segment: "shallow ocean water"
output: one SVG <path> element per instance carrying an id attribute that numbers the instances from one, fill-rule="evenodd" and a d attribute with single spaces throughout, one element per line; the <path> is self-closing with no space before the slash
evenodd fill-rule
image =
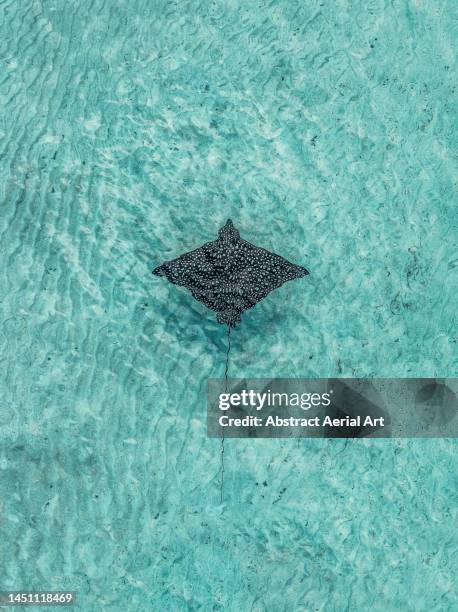
<path id="1" fill-rule="evenodd" d="M 307 267 L 312 275 L 282 287 L 246 314 L 232 335 L 229 374 L 234 377 L 371 376 L 457 376 L 457 270 L 456 3 L 415 0 L 223 2 L 0 0 L 0 188 L 1 192 L 0 355 L 2 370 L 0 404 L 0 589 L 77 590 L 79 610 L 139 610 L 324 611 L 450 611 L 456 608 L 457 543 L 456 444 L 453 440 L 227 440 L 224 497 L 220 505 L 220 442 L 206 437 L 206 379 L 225 374 L 226 332 L 213 315 L 183 290 L 151 275 L 154 266 L 216 237 L 218 229 L 230 216 L 245 238 Z"/>

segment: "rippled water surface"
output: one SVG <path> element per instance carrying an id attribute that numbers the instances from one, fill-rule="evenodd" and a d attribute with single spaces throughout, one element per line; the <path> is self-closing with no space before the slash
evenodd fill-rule
<path id="1" fill-rule="evenodd" d="M 247 313 L 233 334 L 229 374 L 238 377 L 365 376 L 456 376 L 458 368 L 456 299 L 458 266 L 456 198 L 456 3 L 452 0 L 376 0 L 167 2 L 159 0 L 0 0 L 0 361 L 0 589 L 70 589 L 78 592 L 77 610 L 286 612 L 449 611 L 456 609 L 456 444 L 450 440 L 227 440 L 223 505 L 220 501 L 220 442 L 206 438 L 206 379 L 224 374 L 226 334 L 213 315 L 180 288 L 150 274 L 156 265 L 216 237 L 218 227 L 231 216 L 245 238 L 307 267 L 312 275 L 284 286 Z"/>

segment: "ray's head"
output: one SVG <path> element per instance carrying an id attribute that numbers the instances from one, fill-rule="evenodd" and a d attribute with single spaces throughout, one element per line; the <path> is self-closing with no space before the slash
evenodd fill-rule
<path id="1" fill-rule="evenodd" d="M 240 237 L 239 231 L 235 228 L 231 219 L 228 219 L 225 225 L 221 228 L 220 228 L 218 232 L 219 238 L 225 241 L 237 241 Z"/>

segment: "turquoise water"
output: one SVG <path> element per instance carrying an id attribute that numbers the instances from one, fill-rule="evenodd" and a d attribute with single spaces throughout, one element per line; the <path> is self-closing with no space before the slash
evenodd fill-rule
<path id="1" fill-rule="evenodd" d="M 309 268 L 311 276 L 282 287 L 247 313 L 233 334 L 229 371 L 232 377 L 369 376 L 457 376 L 457 329 L 456 86 L 457 3 L 426 0 L 184 2 L 92 0 L 52 1 L 0 0 L 0 188 L 1 192 L 0 355 L 2 370 L 0 404 L 0 589 L 78 590 L 77 610 L 153 611 L 211 610 L 287 612 L 450 611 L 457 607 L 456 444 L 451 440 L 230 440 L 226 442 L 224 498 L 219 504 L 220 442 L 206 438 L 206 381 L 224 374 L 226 335 L 214 316 L 185 291 L 151 275 L 154 266 L 216 237 L 218 227 L 231 216 L 243 237 Z"/>

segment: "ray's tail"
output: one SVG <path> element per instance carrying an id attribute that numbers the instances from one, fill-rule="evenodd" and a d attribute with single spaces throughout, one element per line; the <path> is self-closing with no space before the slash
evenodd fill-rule
<path id="1" fill-rule="evenodd" d="M 220 480 L 220 502 L 222 505 L 223 499 L 224 477 L 224 455 L 225 449 L 224 445 L 225 441 L 224 434 L 224 429 L 222 429 L 221 442 L 221 451 L 220 455 L 221 459 Z M 228 325 L 227 332 L 227 350 L 226 355 L 225 378 L 225 394 L 228 390 L 228 374 L 229 360 L 229 356 L 231 345 L 231 327 L 232 326 Z"/>

